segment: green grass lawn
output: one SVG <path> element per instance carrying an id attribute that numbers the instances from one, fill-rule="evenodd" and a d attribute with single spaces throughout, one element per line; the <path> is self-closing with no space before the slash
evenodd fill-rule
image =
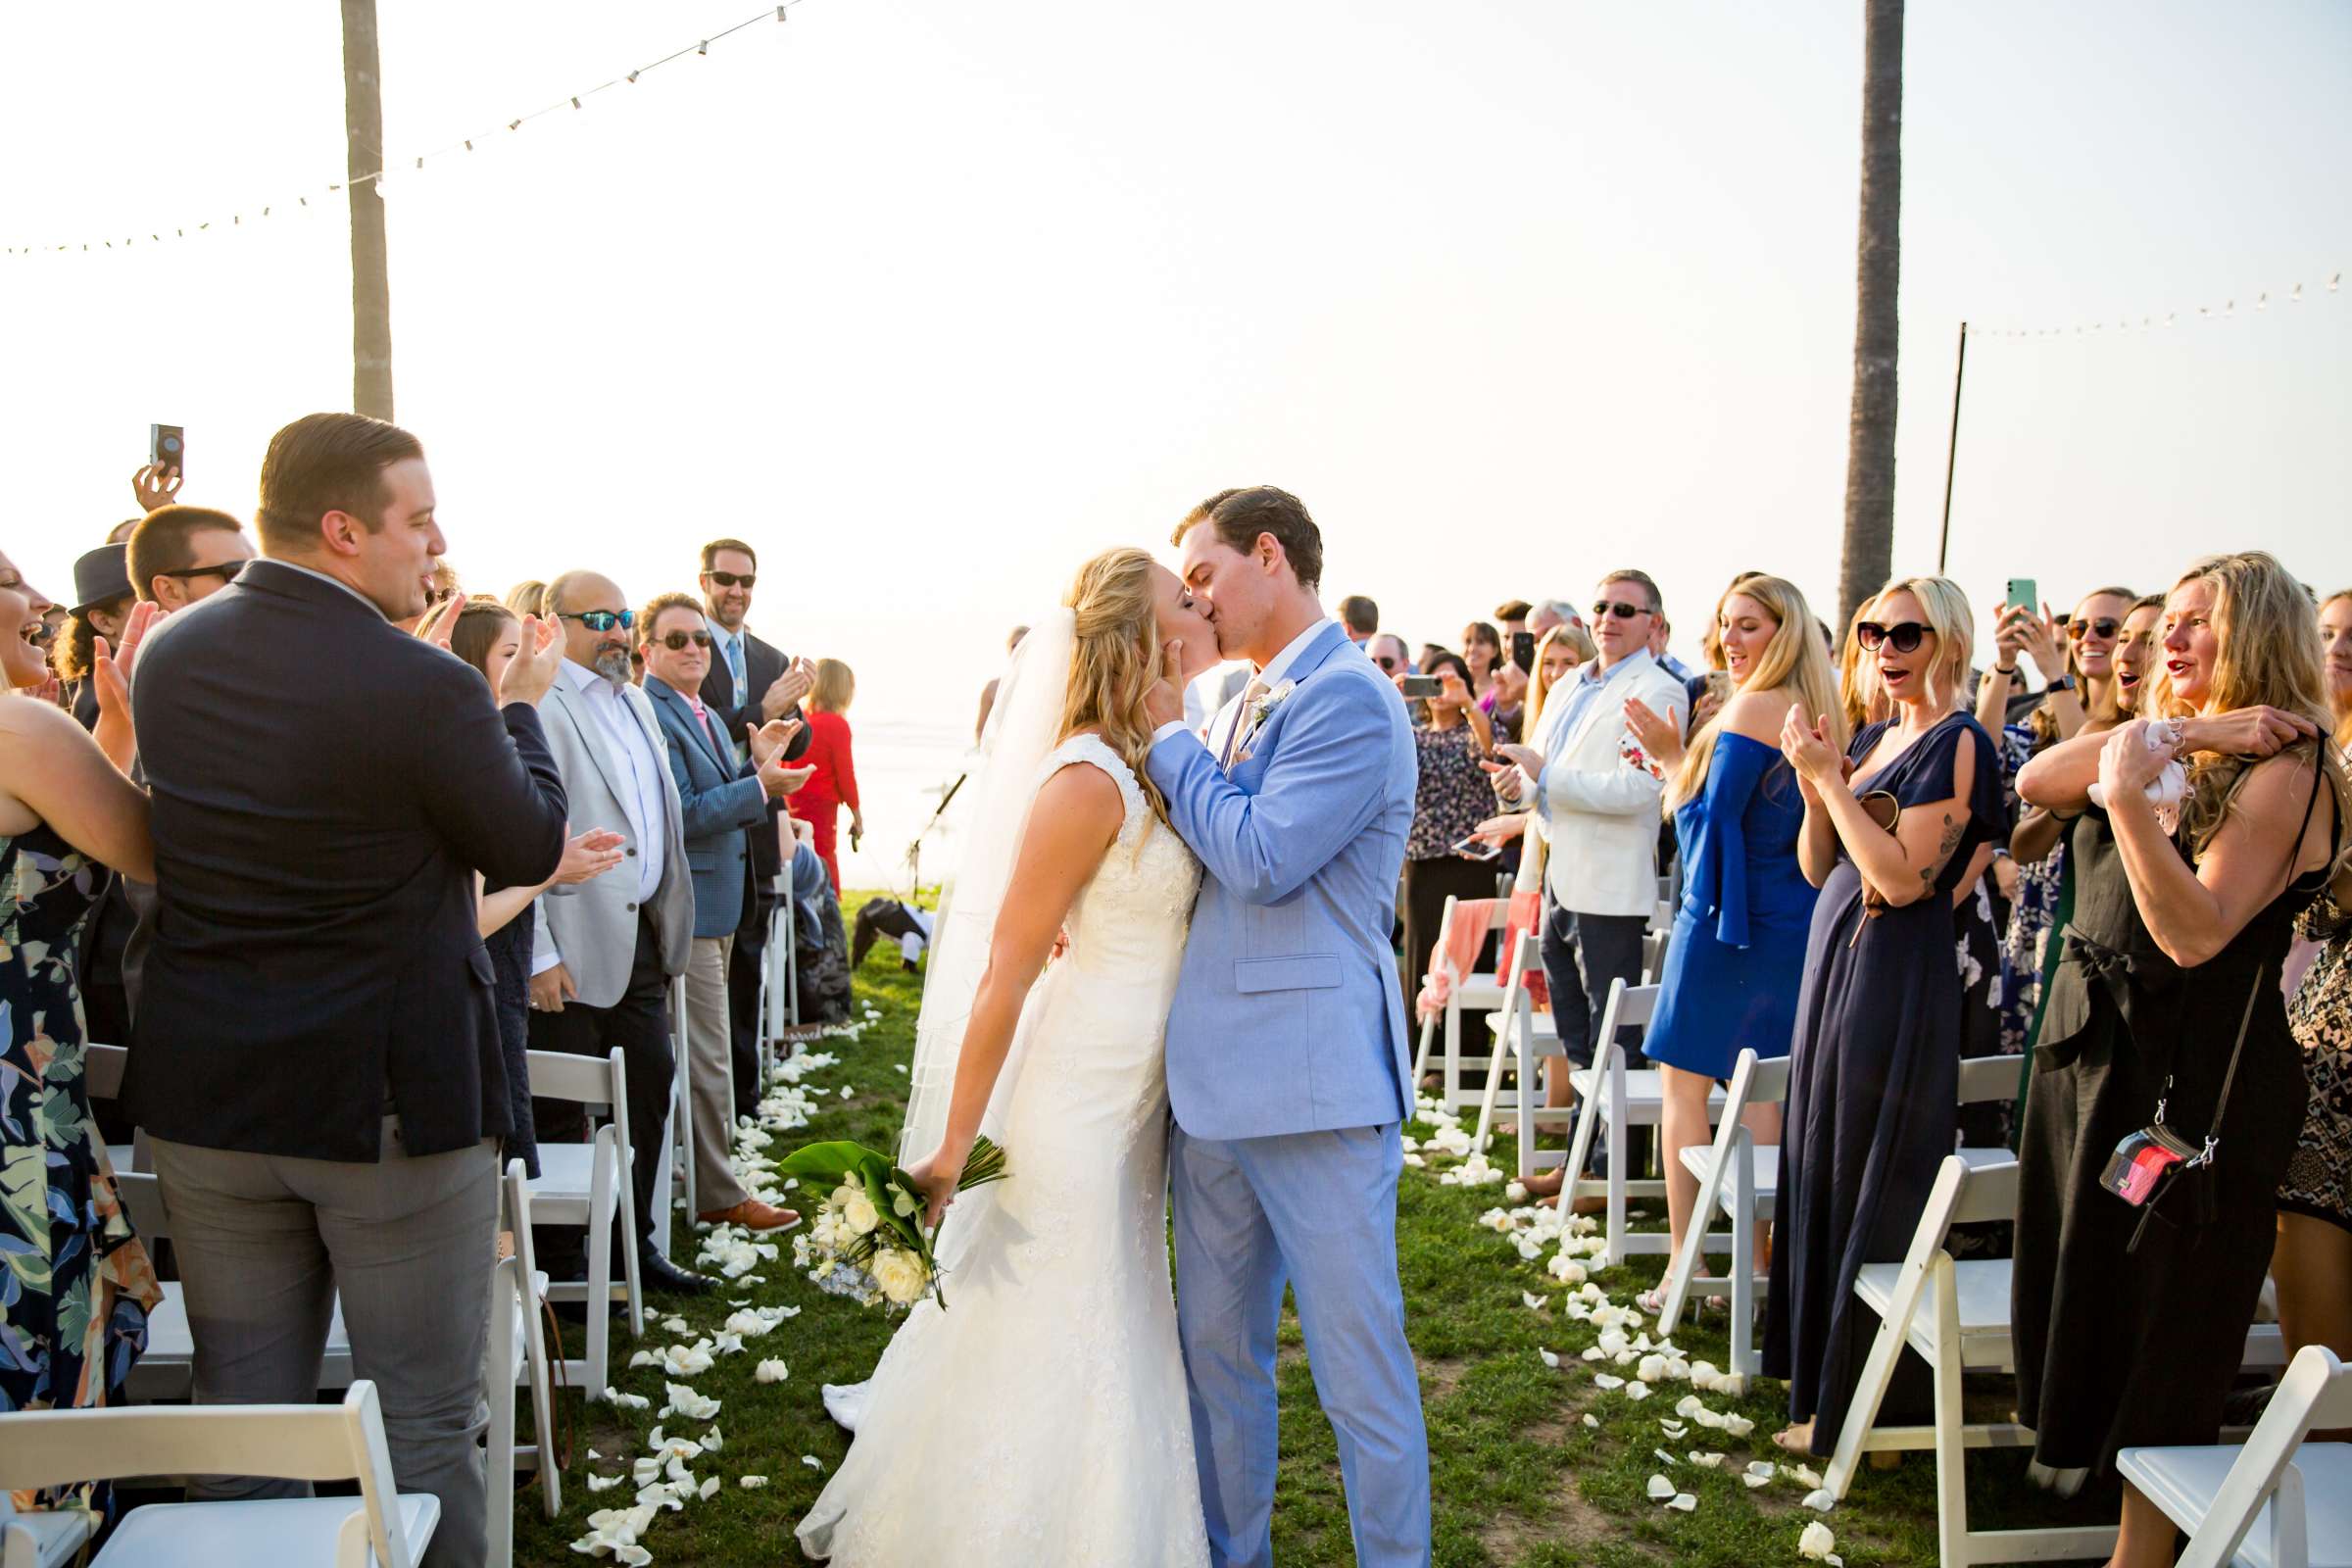
<path id="1" fill-rule="evenodd" d="M 1803 1486 L 1783 1477 L 1752 1491 L 1739 1477 L 1749 1460 L 1786 1458 L 1768 1441 L 1784 1420 L 1780 1386 L 1765 1382 L 1740 1399 L 1702 1394 L 1708 1405 L 1754 1421 L 1744 1440 L 1694 1425 L 1678 1441 L 1660 1429 L 1689 1386 L 1667 1382 L 1641 1403 L 1594 1384 L 1596 1372 L 1632 1378 L 1635 1368 L 1581 1360 L 1600 1331 L 1563 1312 L 1570 1290 L 1479 1216 L 1503 1202 L 1501 1188 L 1442 1185 L 1446 1161 L 1433 1155 L 1426 1169 L 1406 1169 L 1399 1203 L 1400 1269 L 1430 1435 L 1437 1563 L 1559 1568 L 1575 1565 L 1799 1563 Z M 516 1562 L 562 1564 L 593 1509 L 629 1505 L 636 1488 L 624 1477 L 657 1423 L 672 1438 L 720 1429 L 724 1446 L 690 1466 L 722 1482 L 715 1496 L 662 1515 L 643 1542 L 657 1564 L 761 1565 L 799 1560 L 791 1533 L 848 1446 L 821 1408 L 821 1384 L 861 1380 L 876 1360 L 896 1320 L 821 1293 L 791 1268 L 788 1246 L 776 1262 L 702 1300 L 655 1298 L 646 1346 L 712 1336 L 740 1300 L 800 1311 L 688 1382 L 723 1405 L 712 1423 L 657 1418 L 668 1380 L 656 1368 L 625 1369 L 633 1345 L 622 1330 L 614 1338 L 614 1385 L 651 1399 L 646 1412 L 566 1398 L 579 1428 L 560 1519 L 544 1519 L 534 1490 L 517 1499 Z M 858 1013 L 878 1012 L 855 1037 L 820 1040 L 812 1049 L 840 1057 L 804 1080 L 822 1108 L 805 1129 L 776 1134 L 770 1156 L 822 1137 L 892 1147 L 902 1114 L 921 987 L 884 944 L 858 977 Z M 1285 1314 L 1280 1370 L 1282 1462 L 1274 1525 L 1276 1557 L 1283 1564 L 1347 1564 L 1352 1558 L 1334 1438 L 1318 1407 L 1296 1317 Z M 1891 1473 L 1866 1471 L 1828 1521 L 1846 1564 L 1932 1564 L 1936 1560 L 1932 1455 L 1917 1453 Z M 2026 1486 L 2022 1453 L 1978 1451 L 1969 1460 L 1972 1520 L 1980 1528 L 2113 1519 L 2113 1493 L 2061 1505 Z M 1658 1278 L 1662 1260 L 1650 1258 L 1592 1276 L 1619 1305 Z M 1690 1359 L 1727 1362 L 1720 1316 L 1673 1336 Z M 1644 1487 L 1658 1473 L 1697 1500 L 1687 1515 L 1649 1500 Z M 786 1380 L 760 1385 L 753 1370 L 766 1356 L 787 1362 Z M 691 1264 L 697 1237 L 680 1220 L 676 1256 Z M 625 1479 L 593 1496 L 582 1483 L 589 1472 Z M 1691 1449 L 1725 1453 L 1718 1469 L 1689 1462 Z M 1516 1153 L 1502 1141 L 1491 1157 L 1507 1170 Z M 683 1336 L 655 1326 L 674 1314 L 688 1325 Z M 1987 1382 L 1986 1402 L 2006 1401 L 2008 1390 Z M 744 1474 L 768 1478 L 758 1491 L 737 1486 Z"/>

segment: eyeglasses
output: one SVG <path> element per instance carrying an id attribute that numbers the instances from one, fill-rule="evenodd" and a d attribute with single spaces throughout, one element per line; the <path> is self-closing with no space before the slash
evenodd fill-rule
<path id="1" fill-rule="evenodd" d="M 594 631 L 601 633 L 618 628 L 627 629 L 634 624 L 634 612 L 628 610 L 614 611 L 598 610 L 582 612 L 559 612 L 559 618 L 576 619 Z"/>
<path id="2" fill-rule="evenodd" d="M 2114 617 L 2098 617 L 2094 619 L 2077 619 L 2070 621 L 2067 628 L 2071 639 L 2081 641 L 2087 635 L 2095 633 L 2100 639 L 2113 639 L 2122 623 Z"/>
<path id="3" fill-rule="evenodd" d="M 1591 611 L 1596 619 L 1613 615 L 1620 619 L 1630 619 L 1638 615 L 1653 613 L 1649 608 L 1621 601 L 1604 601 L 1595 602 Z"/>
<path id="4" fill-rule="evenodd" d="M 1377 655 L 1373 657 L 1373 661 L 1382 670 L 1393 672 L 1397 668 L 1398 662 L 1395 656 Z"/>
<path id="5" fill-rule="evenodd" d="M 1872 621 L 1862 621 L 1855 626 L 1855 636 L 1863 649 L 1875 651 L 1884 643 L 1891 644 L 1896 652 L 1906 654 L 1917 651 L 1924 638 L 1933 633 L 1933 627 L 1916 621 L 1906 621 L 1889 626 Z"/>
<path id="6" fill-rule="evenodd" d="M 755 588 L 758 573 L 736 573 L 712 569 L 705 572 L 710 582 L 719 587 L 740 587 L 748 592 Z"/>
<path id="7" fill-rule="evenodd" d="M 209 576 L 216 576 L 225 584 L 236 580 L 248 563 L 244 560 L 235 560 L 215 564 L 161 571 L 157 575 L 172 577 L 182 581 Z"/>
<path id="8" fill-rule="evenodd" d="M 691 631 L 672 631 L 662 636 L 659 641 L 671 652 L 680 652 L 690 645 L 706 649 L 711 647 L 712 639 L 708 631 L 699 629 Z"/>

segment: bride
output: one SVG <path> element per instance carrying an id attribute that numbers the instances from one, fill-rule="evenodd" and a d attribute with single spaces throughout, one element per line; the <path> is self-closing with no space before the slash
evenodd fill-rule
<path id="1" fill-rule="evenodd" d="M 858 1439 L 796 1533 L 805 1552 L 844 1568 L 909 1563 L 1205 1565 L 1208 1559 L 1169 1273 L 1166 1229 L 1167 1104 L 1161 1047 L 1200 867 L 1173 831 L 1142 764 L 1152 739 L 1144 701 L 1174 642 L 1186 680 L 1216 661 L 1213 632 L 1175 575 L 1138 549 L 1101 554 L 1081 569 L 1060 613 L 1033 631 L 1016 652 L 988 731 L 968 850 L 931 959 L 900 1158 L 931 1199 L 931 1218 L 956 1203 L 937 1247 L 950 1310 L 926 1298 L 910 1311 L 866 1385 L 827 1391 L 828 1405 Z M 1005 1148 L 1009 1179 L 952 1197 L 968 1151 L 983 1132 Z M 1063 931 L 1068 951 L 1045 967 Z"/>

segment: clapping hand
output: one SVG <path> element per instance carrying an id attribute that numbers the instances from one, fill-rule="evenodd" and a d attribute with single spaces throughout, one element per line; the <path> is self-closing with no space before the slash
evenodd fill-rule
<path id="1" fill-rule="evenodd" d="M 132 478 L 133 493 L 144 514 L 151 513 L 174 502 L 182 486 L 183 476 L 178 467 L 150 464 L 137 468 Z"/>
<path id="2" fill-rule="evenodd" d="M 589 881 L 619 865 L 623 859 L 624 836 L 610 830 L 592 829 L 575 837 L 569 837 L 569 827 L 566 823 L 566 841 L 557 869 L 544 886 L 570 885 Z"/>
<path id="3" fill-rule="evenodd" d="M 813 688 L 815 681 L 814 665 L 805 658 L 796 658 L 783 673 L 770 685 L 760 700 L 761 716 L 766 720 L 778 719 L 799 706 L 802 701 Z"/>
<path id="4" fill-rule="evenodd" d="M 93 639 L 92 675 L 100 714 L 93 733 L 102 750 L 126 773 L 136 751 L 128 686 L 132 665 L 148 631 L 162 612 L 158 604 L 143 601 L 132 608 L 122 630 L 119 652 L 102 636 Z"/>
<path id="5" fill-rule="evenodd" d="M 1482 821 L 1470 836 L 1478 841 L 1499 848 L 1524 835 L 1527 829 L 1528 815 L 1524 811 L 1495 816 Z"/>
<path id="6" fill-rule="evenodd" d="M 502 706 L 519 703 L 536 706 L 551 687 L 564 658 L 556 621 L 526 614 L 521 620 L 519 648 L 507 666 L 501 680 L 498 697 Z M 454 613 L 446 617 L 453 626 L 457 617 Z"/>
<path id="7" fill-rule="evenodd" d="M 768 798 L 780 800 L 799 792 L 816 772 L 813 765 L 795 768 L 786 766 L 780 757 L 772 755 L 759 766 L 757 774 Z"/>
<path id="8" fill-rule="evenodd" d="M 754 763 L 764 765 L 772 757 L 784 755 L 803 726 L 803 721 L 795 717 L 772 719 L 747 732 L 747 740 Z"/>
<path id="9" fill-rule="evenodd" d="M 1671 714 L 1662 716 L 1638 698 L 1627 698 L 1623 706 L 1626 720 L 1644 750 L 1654 758 L 1673 759 L 1683 752 L 1683 737 Z"/>
<path id="10" fill-rule="evenodd" d="M 1818 800 L 1818 789 L 1824 781 L 1844 778 L 1843 759 L 1827 739 L 1826 718 L 1808 719 L 1801 704 L 1792 703 L 1784 723 L 1781 739 L 1781 751 L 1798 776 L 1801 787 L 1809 800 Z"/>

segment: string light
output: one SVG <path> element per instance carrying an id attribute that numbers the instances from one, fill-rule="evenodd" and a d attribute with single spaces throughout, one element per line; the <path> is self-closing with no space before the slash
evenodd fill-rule
<path id="1" fill-rule="evenodd" d="M 1970 323 L 1967 330 L 1970 337 L 2019 339 L 2070 335 L 2101 334 L 2107 327 L 2104 318 L 2096 320 L 2073 323 L 2071 327 L 2006 328 Z M 2182 312 L 2173 310 L 2162 315 L 2146 314 L 2135 321 L 2127 317 L 2116 319 L 2114 329 L 2117 333 L 2171 329 L 2179 322 Z M 2228 295 L 2219 309 L 2203 303 L 2193 308 L 2195 319 L 2208 322 L 2235 319 L 2236 298 Z M 2297 280 L 2280 296 L 2286 306 L 2300 306 L 2306 299 L 2305 283 Z M 2254 296 L 2252 313 L 2265 313 L 2272 302 L 2272 290 L 2262 288 Z M 2340 293 L 2343 274 L 2339 270 L 2327 278 L 2321 289 L 2328 294 Z"/>
<path id="2" fill-rule="evenodd" d="M 688 56 L 707 57 L 710 46 L 762 22 L 784 23 L 790 8 L 808 0 L 785 0 L 778 4 L 613 78 L 567 95 L 544 107 L 509 120 L 505 128 L 514 133 L 532 121 L 561 110 L 581 110 L 587 99 L 613 87 L 635 84 L 644 73 L 657 70 Z M 490 132 L 480 132 L 414 157 L 414 170 L 422 171 L 427 160 L 460 151 L 474 152 L 476 140 L 489 139 Z M 0 246 L 0 254 L 24 256 L 74 251 L 74 243 L 40 244 L 27 243 Z M 384 185 L 388 171 L 380 169 L 372 172 L 324 185 L 326 194 L 340 193 L 350 186 Z M 214 223 L 208 220 L 193 225 L 199 234 L 210 230 Z M 232 213 L 230 227 L 241 227 L 241 213 Z M 187 226 L 175 226 L 174 238 L 188 237 Z M 296 195 L 298 206 L 309 208 L 308 195 Z M 115 249 L 112 239 L 95 242 L 104 249 Z M 270 218 L 272 206 L 261 206 L 260 217 Z M 91 242 L 76 242 L 83 253 L 93 248 Z M 151 233 L 150 239 L 160 243 L 160 229 Z"/>

